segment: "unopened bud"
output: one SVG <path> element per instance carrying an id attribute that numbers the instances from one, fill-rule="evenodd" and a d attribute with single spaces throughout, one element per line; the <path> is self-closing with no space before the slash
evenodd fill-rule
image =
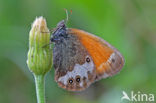
<path id="1" fill-rule="evenodd" d="M 47 27 L 46 20 L 42 17 L 38 17 L 40 18 L 36 18 L 36 19 L 32 25 L 31 32 L 30 30 L 29 37 L 29 48 L 28 55 L 27 64 L 31 72 L 32 71 L 34 74 L 39 75 L 43 75 L 51 69 L 52 65 L 52 50 L 50 45 L 47 45 L 48 44 L 50 43 L 50 35 L 49 31 Z M 47 46 L 45 46 L 46 44 Z"/>

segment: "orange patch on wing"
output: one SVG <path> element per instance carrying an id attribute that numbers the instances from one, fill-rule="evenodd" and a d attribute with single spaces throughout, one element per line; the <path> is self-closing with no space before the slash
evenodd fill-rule
<path id="1" fill-rule="evenodd" d="M 90 54 L 93 60 L 96 67 L 96 72 L 101 74 L 102 73 L 103 73 L 108 70 L 109 70 L 109 64 L 107 63 L 107 59 L 108 60 L 110 56 L 114 51 L 112 48 L 108 47 L 108 45 L 104 42 L 106 41 L 103 41 L 99 38 L 88 33 L 77 29 L 71 29 L 68 31 L 72 33 L 70 34 L 74 34 L 78 36 L 76 37 L 79 37 L 80 40 L 82 44 L 83 44 Z"/>

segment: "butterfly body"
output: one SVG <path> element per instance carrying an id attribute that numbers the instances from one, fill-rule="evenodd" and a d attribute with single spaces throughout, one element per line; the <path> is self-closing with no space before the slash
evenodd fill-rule
<path id="1" fill-rule="evenodd" d="M 100 78 L 104 78 L 115 75 L 116 73 L 120 71 L 124 64 L 124 60 L 122 56 L 118 50 L 117 50 L 112 46 L 108 43 L 102 39 L 96 36 L 78 29 L 67 28 L 64 22 L 65 21 L 62 21 L 58 23 L 57 27 L 53 33 L 51 38 L 51 42 L 54 42 L 53 55 L 53 63 L 55 71 L 55 80 L 58 84 L 61 87 L 70 91 L 78 91 L 83 90 L 90 86 L 93 82 L 102 79 Z"/>

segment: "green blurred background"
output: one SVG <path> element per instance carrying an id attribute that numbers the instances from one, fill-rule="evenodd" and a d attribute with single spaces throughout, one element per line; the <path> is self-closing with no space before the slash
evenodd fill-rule
<path id="1" fill-rule="evenodd" d="M 54 28 L 59 21 L 66 18 L 64 8 L 68 9 L 73 11 L 68 23 L 68 27 L 77 28 L 90 32 L 101 37 L 120 50 L 124 56 L 126 62 L 124 67 L 121 72 L 117 75 L 113 77 L 101 80 L 95 83 L 90 87 L 86 90 L 82 92 L 69 92 L 58 87 L 56 82 L 54 80 L 54 72 L 53 67 L 46 77 L 46 99 L 47 103 L 121 103 L 122 92 L 123 90 L 130 95 L 131 91 L 144 93 L 148 94 L 151 93 L 156 95 L 156 0 L 0 0 L 0 103 L 35 103 L 36 101 L 35 87 L 33 77 L 31 73 L 30 73 L 26 64 L 28 47 L 28 35 L 31 28 L 31 24 L 37 16 L 43 16 L 46 18 L 48 26 L 50 29 Z M 124 103 L 127 101 L 123 101 Z"/>

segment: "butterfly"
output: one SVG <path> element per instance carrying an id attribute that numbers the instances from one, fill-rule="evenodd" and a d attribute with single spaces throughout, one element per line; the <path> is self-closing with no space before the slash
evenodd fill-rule
<path id="1" fill-rule="evenodd" d="M 65 20 L 61 20 L 57 25 L 51 36 L 50 41 L 54 43 L 53 52 L 53 64 L 55 71 L 55 80 L 58 84 L 61 87 L 67 90 L 72 91 L 80 91 L 84 90 L 96 81 L 100 80 L 100 79 L 109 77 L 114 75 L 118 73 L 122 68 L 124 64 L 124 59 L 120 52 L 115 48 L 107 42 L 101 38 L 92 34 L 79 29 L 67 28 L 65 22 Z"/>

